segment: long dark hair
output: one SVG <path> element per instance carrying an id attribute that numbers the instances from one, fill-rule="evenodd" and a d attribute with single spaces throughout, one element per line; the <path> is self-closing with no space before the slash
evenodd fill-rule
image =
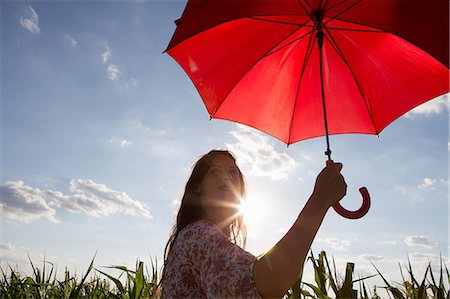
<path id="1" fill-rule="evenodd" d="M 224 150 L 212 150 L 200 158 L 194 165 L 190 176 L 186 184 L 184 193 L 181 200 L 181 204 L 176 218 L 176 222 L 173 227 L 168 241 L 165 247 L 164 254 L 164 265 L 166 264 L 168 256 L 171 250 L 175 240 L 181 230 L 189 224 L 197 221 L 203 218 L 203 213 L 204 211 L 200 201 L 200 196 L 196 191 L 201 183 L 205 174 L 209 171 L 211 164 L 218 155 L 225 155 L 229 157 L 234 161 L 236 160 L 231 152 Z M 228 230 L 228 238 L 233 242 L 243 247 L 245 247 L 247 235 L 242 213 L 236 216 L 231 223 Z M 243 199 L 245 195 L 245 184 L 243 176 L 239 169 L 239 175 L 241 190 L 239 190 L 240 195 Z"/>

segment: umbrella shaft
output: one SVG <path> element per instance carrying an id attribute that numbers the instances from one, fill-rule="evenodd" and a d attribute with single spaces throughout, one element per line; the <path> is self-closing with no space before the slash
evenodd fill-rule
<path id="1" fill-rule="evenodd" d="M 319 51 L 320 76 L 321 88 L 322 98 L 323 112 L 324 118 L 325 134 L 327 146 L 327 149 L 325 153 L 328 157 L 328 160 L 331 160 L 331 152 L 330 148 L 329 135 L 327 117 L 326 109 L 325 96 L 324 86 L 323 75 L 323 65 L 322 61 L 323 59 L 322 54 L 323 42 L 324 34 L 320 25 L 317 28 L 318 31 L 316 36 L 317 36 Z"/>

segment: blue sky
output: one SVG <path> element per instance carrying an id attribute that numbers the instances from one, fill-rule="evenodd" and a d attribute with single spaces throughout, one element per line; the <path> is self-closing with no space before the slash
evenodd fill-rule
<path id="1" fill-rule="evenodd" d="M 292 223 L 310 195 L 316 175 L 324 165 L 325 140 L 320 138 L 303 141 L 289 146 L 263 133 L 226 121 L 210 120 L 200 98 L 185 73 L 164 51 L 175 29 L 174 19 L 180 18 L 185 1 L 115 2 L 61 1 L 1 1 L 1 175 L 0 200 L 1 212 L 0 265 L 15 265 L 26 274 L 30 271 L 27 254 L 38 264 L 45 258 L 57 265 L 60 274 L 66 265 L 81 275 L 98 249 L 95 266 L 125 265 L 133 266 L 137 258 L 149 262 L 151 257 L 160 259 L 192 162 L 211 148 L 227 148 L 234 151 L 247 178 L 250 202 L 257 203 L 252 209 L 260 211 L 261 218 L 250 219 L 247 250 L 258 256 L 273 246 Z M 355 262 L 357 272 L 363 275 L 376 273 L 369 260 L 392 280 L 400 281 L 397 261 L 404 264 L 408 256 L 417 272 L 422 271 L 430 260 L 438 268 L 440 253 L 448 265 L 448 96 L 443 96 L 417 108 L 387 127 L 378 137 L 361 135 L 331 136 L 333 159 L 342 162 L 349 191 L 343 205 L 355 209 L 359 204 L 358 188 L 364 184 L 372 194 L 372 208 L 363 219 L 347 220 L 330 210 L 312 247 L 315 253 L 323 250 L 334 257 L 340 271 L 346 262 Z"/>

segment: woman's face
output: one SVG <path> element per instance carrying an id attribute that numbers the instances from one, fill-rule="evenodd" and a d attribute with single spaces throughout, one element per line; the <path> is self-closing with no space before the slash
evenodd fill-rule
<path id="1" fill-rule="evenodd" d="M 240 172 L 233 159 L 225 154 L 218 154 L 213 160 L 212 164 L 210 166 L 208 171 L 204 176 L 200 185 L 196 191 L 200 193 L 204 208 L 208 206 L 219 207 L 219 206 L 226 207 L 234 206 L 235 209 L 239 204 L 241 199 L 240 196 L 241 187 Z"/>

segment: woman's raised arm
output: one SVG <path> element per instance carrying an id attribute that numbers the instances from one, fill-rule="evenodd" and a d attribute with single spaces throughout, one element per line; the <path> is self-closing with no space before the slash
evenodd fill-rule
<path id="1" fill-rule="evenodd" d="M 254 279 L 257 290 L 263 298 L 279 298 L 285 294 L 288 288 L 294 284 L 302 268 L 309 250 L 317 232 L 329 208 L 345 196 L 347 187 L 343 177 L 340 173 L 343 164 L 337 163 L 330 163 L 321 172 L 317 177 L 313 193 L 291 228 L 275 246 L 260 259 L 255 264 L 253 270 Z"/>

